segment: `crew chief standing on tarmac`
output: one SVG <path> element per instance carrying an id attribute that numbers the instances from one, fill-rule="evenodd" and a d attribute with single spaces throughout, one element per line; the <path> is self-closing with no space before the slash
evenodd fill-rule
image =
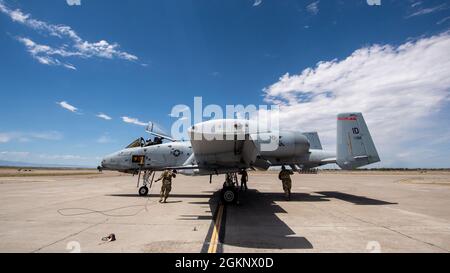
<path id="1" fill-rule="evenodd" d="M 167 203 L 167 199 L 172 188 L 172 178 L 175 178 L 176 176 L 177 171 L 175 170 L 165 170 L 161 175 L 161 177 L 155 181 L 155 183 L 161 180 L 162 180 L 162 184 L 161 189 L 160 198 L 159 202 L 162 203 Z"/>

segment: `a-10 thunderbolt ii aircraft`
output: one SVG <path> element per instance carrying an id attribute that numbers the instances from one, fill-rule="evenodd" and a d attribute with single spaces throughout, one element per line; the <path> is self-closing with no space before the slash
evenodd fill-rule
<path id="1" fill-rule="evenodd" d="M 230 174 L 234 179 L 223 184 L 222 199 L 227 203 L 234 203 L 237 199 L 237 173 L 246 169 L 266 170 L 274 166 L 289 166 L 295 171 L 302 171 L 328 164 L 337 164 L 340 168 L 349 170 L 381 161 L 365 121 L 361 113 L 344 113 L 337 116 L 337 140 L 336 151 L 323 151 L 317 132 L 309 133 L 281 130 L 275 131 L 254 127 L 250 120 L 232 119 L 212 120 L 194 125 L 188 131 L 190 141 L 177 141 L 166 135 L 160 134 L 153 129 L 153 123 L 148 123 L 147 132 L 157 136 L 159 140 L 162 138 L 166 139 L 165 144 L 160 141 L 151 145 L 146 145 L 142 138 L 134 142 L 124 149 L 106 157 L 102 161 L 102 169 L 113 170 L 128 173 L 139 174 L 138 188 L 141 180 L 141 172 L 143 172 L 143 186 L 139 188 L 139 195 L 146 196 L 152 184 L 156 172 L 171 169 L 185 175 L 209 175 L 211 180 L 213 175 L 224 174 Z M 269 142 L 275 140 L 276 147 L 270 147 Z M 269 145 L 267 150 L 263 145 Z"/>

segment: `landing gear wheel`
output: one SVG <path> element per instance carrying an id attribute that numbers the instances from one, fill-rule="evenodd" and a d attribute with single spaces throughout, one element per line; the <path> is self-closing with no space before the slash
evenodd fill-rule
<path id="1" fill-rule="evenodd" d="M 149 191 L 148 187 L 144 186 L 140 188 L 139 191 L 139 195 L 141 196 L 145 196 L 147 195 Z"/>
<path id="2" fill-rule="evenodd" d="M 221 196 L 223 202 L 227 204 L 232 204 L 237 202 L 238 198 L 238 193 L 236 188 L 232 187 L 226 187 L 222 189 Z"/>

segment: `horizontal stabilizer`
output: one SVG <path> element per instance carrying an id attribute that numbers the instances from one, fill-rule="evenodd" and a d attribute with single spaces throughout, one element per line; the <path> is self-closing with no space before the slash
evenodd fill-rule
<path id="1" fill-rule="evenodd" d="M 320 161 L 320 163 L 327 164 L 335 164 L 337 162 L 336 158 L 327 158 L 329 159 L 324 159 Z"/>
<path id="2" fill-rule="evenodd" d="M 310 149 L 321 150 L 323 149 L 322 146 L 319 136 L 317 132 L 307 132 L 302 134 L 307 138 L 310 143 Z"/>

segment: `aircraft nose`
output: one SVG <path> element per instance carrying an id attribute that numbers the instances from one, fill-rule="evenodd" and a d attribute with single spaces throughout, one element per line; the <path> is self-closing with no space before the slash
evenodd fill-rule
<path id="1" fill-rule="evenodd" d="M 106 158 L 103 158 L 101 162 L 101 164 L 102 168 L 106 169 L 107 167 L 107 163 L 105 162 L 107 162 Z"/>
<path id="2" fill-rule="evenodd" d="M 101 164 L 102 168 L 107 169 L 111 167 L 112 160 L 112 156 L 107 156 L 103 158 L 101 162 Z"/>

